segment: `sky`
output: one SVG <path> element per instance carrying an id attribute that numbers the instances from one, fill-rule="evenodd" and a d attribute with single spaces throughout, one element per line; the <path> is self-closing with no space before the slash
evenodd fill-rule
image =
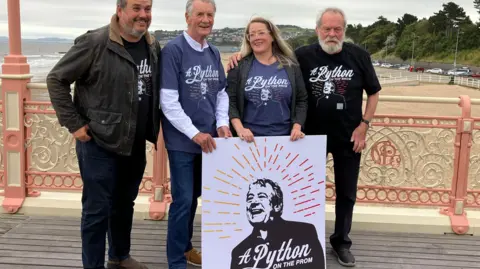
<path id="1" fill-rule="evenodd" d="M 318 11 L 329 6 L 335 6 L 343 9 L 347 16 L 347 23 L 368 25 L 376 21 L 379 16 L 383 16 L 394 22 L 405 13 L 409 13 L 420 18 L 427 18 L 442 9 L 442 4 L 449 1 L 435 0 L 313 0 L 216 0 L 217 8 L 214 28 L 235 27 L 244 27 L 252 16 L 263 16 L 272 20 L 276 24 L 290 24 L 313 29 Z M 111 16 L 116 10 L 116 0 L 19 0 L 21 11 L 21 29 L 23 38 L 55 37 L 64 38 L 74 38 L 89 30 L 108 24 Z M 149 30 L 181 30 L 186 28 L 184 13 L 186 0 L 153 0 L 152 23 Z M 0 36 L 8 36 L 7 0 L 0 0 Z M 468 16 L 475 22 L 479 20 L 479 15 L 473 4 L 473 0 L 455 0 L 454 2 L 464 8 Z"/>

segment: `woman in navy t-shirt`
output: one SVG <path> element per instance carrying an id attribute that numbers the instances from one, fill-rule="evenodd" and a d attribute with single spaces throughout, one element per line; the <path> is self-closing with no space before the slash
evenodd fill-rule
<path id="1" fill-rule="evenodd" d="M 255 136 L 290 136 L 293 142 L 304 136 L 302 130 L 306 117 L 308 98 L 301 71 L 295 56 L 291 48 L 281 37 L 279 29 L 271 22 L 263 18 L 255 18 L 247 24 L 240 53 L 242 58 L 237 67 L 229 71 L 227 79 L 227 91 L 230 99 L 229 114 L 235 135 L 248 142 L 252 142 Z"/>

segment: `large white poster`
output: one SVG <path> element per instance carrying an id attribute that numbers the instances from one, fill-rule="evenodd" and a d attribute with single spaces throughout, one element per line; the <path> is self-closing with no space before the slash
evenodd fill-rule
<path id="1" fill-rule="evenodd" d="M 203 154 L 202 178 L 203 182 L 202 197 L 202 249 L 203 267 L 210 269 L 274 269 L 278 268 L 321 269 L 326 268 L 325 259 L 325 192 L 326 136 L 308 136 L 292 143 L 288 137 L 257 137 L 254 143 L 248 143 L 237 138 L 216 139 L 217 148 L 213 153 Z"/>

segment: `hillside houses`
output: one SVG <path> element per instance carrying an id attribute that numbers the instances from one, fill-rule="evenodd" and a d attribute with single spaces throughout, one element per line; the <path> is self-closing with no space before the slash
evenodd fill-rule
<path id="1" fill-rule="evenodd" d="M 243 38 L 244 32 L 244 28 L 223 28 L 221 29 L 214 29 L 209 37 L 209 41 L 218 46 L 240 46 Z M 295 26 L 285 25 L 287 26 L 280 26 L 282 38 L 287 40 L 298 36 L 305 35 L 310 35 L 314 33 L 314 29 L 308 29 L 302 28 Z M 168 31 L 166 30 L 158 30 L 153 33 L 157 39 L 163 45 L 183 32 L 183 30 Z"/>

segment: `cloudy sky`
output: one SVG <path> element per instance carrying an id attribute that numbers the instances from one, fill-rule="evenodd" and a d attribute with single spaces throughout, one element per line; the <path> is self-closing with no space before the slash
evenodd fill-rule
<path id="1" fill-rule="evenodd" d="M 421 18 L 428 17 L 442 8 L 442 4 L 449 1 L 435 0 L 314 0 L 217 0 L 217 13 L 215 23 L 215 28 L 232 27 L 243 27 L 251 16 L 258 15 L 270 18 L 277 24 L 291 24 L 305 27 L 314 28 L 316 15 L 319 10 L 330 5 L 334 5 L 344 9 L 347 14 L 348 23 L 368 25 L 372 23 L 381 15 L 394 22 L 405 13 L 409 13 Z M 21 8 L 22 38 L 55 37 L 74 38 L 89 29 L 93 29 L 108 23 L 111 15 L 115 12 L 116 0 L 20 0 Z M 166 30 L 185 29 L 184 8 L 185 0 L 153 0 L 153 20 L 150 30 L 162 29 Z M 0 36 L 8 36 L 7 15 L 7 0 L 0 0 Z M 478 21 L 479 17 L 472 0 L 453 0 L 463 8 L 473 21 Z"/>

